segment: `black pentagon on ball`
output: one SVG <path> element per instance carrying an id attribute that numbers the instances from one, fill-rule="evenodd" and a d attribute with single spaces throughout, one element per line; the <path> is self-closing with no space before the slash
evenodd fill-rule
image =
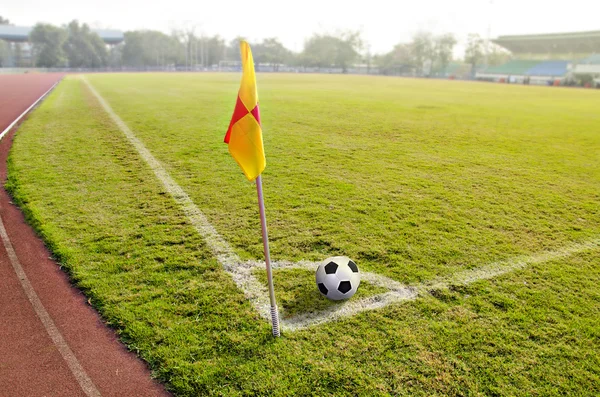
<path id="1" fill-rule="evenodd" d="M 338 266 L 335 262 L 330 262 L 324 267 L 325 269 L 325 273 L 328 274 L 335 274 L 337 270 Z"/>
<path id="2" fill-rule="evenodd" d="M 338 289 L 339 291 L 345 294 L 346 293 L 352 289 L 350 281 L 343 281 L 339 283 Z"/>
<path id="3" fill-rule="evenodd" d="M 319 282 L 318 287 L 320 291 L 323 295 L 327 295 L 328 294 L 328 290 L 324 284 Z"/>
<path id="4" fill-rule="evenodd" d="M 351 260 L 348 262 L 348 266 L 351 268 L 352 272 L 357 273 L 359 272 L 357 265 Z"/>

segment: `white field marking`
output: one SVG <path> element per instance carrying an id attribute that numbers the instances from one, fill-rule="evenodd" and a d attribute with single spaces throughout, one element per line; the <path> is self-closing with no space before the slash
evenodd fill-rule
<path id="1" fill-rule="evenodd" d="M 493 263 L 469 270 L 459 272 L 446 278 L 440 278 L 413 286 L 405 286 L 389 278 L 371 273 L 361 273 L 361 279 L 376 285 L 390 289 L 390 291 L 359 300 L 346 302 L 317 313 L 308 313 L 284 320 L 282 323 L 287 331 L 294 331 L 304 329 L 314 325 L 324 323 L 336 319 L 352 316 L 365 311 L 384 307 L 390 304 L 414 300 L 420 297 L 428 295 L 433 291 L 446 289 L 454 285 L 464 285 L 483 280 L 487 280 L 525 268 L 530 265 L 566 258 L 575 254 L 600 249 L 600 238 L 572 244 L 553 251 L 545 251 L 528 256 L 522 256 L 510 260 Z M 297 266 L 288 263 L 283 267 L 292 268 L 298 267 L 307 268 L 314 268 L 313 264 L 305 262 Z"/>
<path id="2" fill-rule="evenodd" d="M 174 199 L 181 207 L 191 223 L 203 238 L 225 271 L 231 275 L 235 283 L 252 303 L 263 318 L 270 319 L 270 306 L 267 289 L 253 274 L 253 270 L 258 267 L 264 268 L 264 262 L 242 261 L 230 246 L 209 222 L 205 216 L 181 187 L 173 179 L 163 166 L 150 152 L 95 89 L 84 76 L 80 76 L 104 109 L 149 166 L 159 180 Z M 398 289 L 404 293 L 404 287 L 395 281 L 376 274 L 362 273 L 362 278 L 392 290 Z M 299 263 L 283 262 L 273 262 L 273 268 L 294 267 L 308 269 L 316 269 L 318 263 L 304 261 Z M 381 303 L 376 299 L 368 298 L 363 301 L 357 301 L 353 304 L 366 310 L 381 307 Z M 333 320 L 336 313 L 332 313 L 331 317 L 325 314 L 321 315 Z M 290 320 L 282 322 L 284 329 Z M 348 310 L 342 309 L 344 314 Z"/>
<path id="3" fill-rule="evenodd" d="M 416 287 L 420 293 L 427 291 L 443 289 L 447 288 L 452 285 L 466 285 L 477 281 L 490 279 L 515 271 L 523 269 L 530 265 L 542 263 L 565 258 L 580 253 L 593 250 L 600 248 L 600 237 L 582 242 L 575 243 L 558 249 L 553 251 L 544 251 L 528 256 L 517 257 L 510 260 L 491 263 L 477 268 L 458 272 L 447 278 L 436 279 L 423 283 Z"/>
<path id="4" fill-rule="evenodd" d="M 0 140 L 33 108 L 47 95 L 53 90 L 60 81 L 61 80 L 59 80 L 43 94 L 30 106 L 20 115 L 7 127 L 0 133 Z"/>
<path id="5" fill-rule="evenodd" d="M 414 300 L 432 290 L 447 288 L 451 285 L 465 284 L 494 277 L 523 268 L 528 265 L 566 257 L 581 252 L 600 247 L 600 238 L 586 242 L 574 244 L 556 251 L 543 252 L 529 257 L 522 257 L 506 262 L 498 262 L 478 268 L 458 273 L 448 278 L 442 278 L 414 286 L 407 286 L 389 278 L 375 273 L 361 272 L 361 279 L 389 291 L 362 299 L 348 301 L 318 312 L 312 312 L 281 320 L 282 330 L 294 331 L 346 317 L 350 317 L 362 312 L 385 307 L 392 303 Z M 235 283 L 252 303 L 263 318 L 270 319 L 268 289 L 254 276 L 253 271 L 258 268 L 264 269 L 266 263 L 259 261 L 242 261 L 227 242 L 218 233 L 191 199 L 147 149 L 86 79 L 82 76 L 83 80 L 105 110 L 129 140 L 183 210 L 192 224 L 204 239 L 227 273 L 231 275 Z M 276 261 L 272 263 L 274 269 L 296 268 L 314 271 L 320 263 L 307 261 L 292 262 L 286 261 Z"/>
<path id="6" fill-rule="evenodd" d="M 35 291 L 22 267 L 7 233 L 2 219 L 0 217 L 0 235 L 12 266 L 28 299 L 32 305 L 36 314 L 42 323 L 45 329 L 83 391 L 89 397 L 101 397 L 100 393 L 79 362 L 43 305 Z"/>
<path id="7" fill-rule="evenodd" d="M 235 283 L 252 303 L 261 316 L 268 319 L 270 315 L 270 305 L 267 290 L 252 273 L 252 266 L 242 261 L 232 248 L 214 228 L 205 216 L 186 193 L 173 179 L 167 171 L 134 134 L 84 76 L 80 76 L 87 86 L 113 121 L 120 129 L 142 158 L 148 165 L 165 188 L 180 206 L 193 226 L 203 238 L 225 271 L 231 275 Z"/>

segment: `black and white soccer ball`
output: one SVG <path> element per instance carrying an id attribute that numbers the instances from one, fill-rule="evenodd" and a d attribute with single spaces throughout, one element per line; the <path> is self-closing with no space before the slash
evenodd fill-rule
<path id="1" fill-rule="evenodd" d="M 338 256 L 325 259 L 318 267 L 316 273 L 316 281 L 319 291 L 326 297 L 333 300 L 340 300 L 347 299 L 353 296 L 359 287 L 360 281 L 360 274 L 357 266 L 350 258 L 343 256 Z"/>

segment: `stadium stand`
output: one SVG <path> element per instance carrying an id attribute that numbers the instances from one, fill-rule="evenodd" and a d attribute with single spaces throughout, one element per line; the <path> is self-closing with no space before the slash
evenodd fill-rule
<path id="1" fill-rule="evenodd" d="M 578 63 L 573 69 L 573 76 L 592 76 L 594 84 L 600 88 L 600 54 L 593 54 L 588 57 L 581 60 Z M 586 78 L 589 80 L 589 77 Z"/>
<path id="2" fill-rule="evenodd" d="M 596 53 L 600 52 L 600 31 L 589 31 L 587 32 L 557 33 L 549 34 L 523 35 L 501 36 L 491 41 L 515 54 L 528 54 L 529 58 L 546 57 L 550 55 L 587 54 Z M 562 57 L 555 56 L 550 58 L 558 59 Z M 537 55 L 536 57 L 531 55 Z"/>
<path id="3" fill-rule="evenodd" d="M 570 61 L 545 61 L 534 66 L 525 72 L 526 75 L 531 76 L 542 76 L 557 77 L 561 77 L 567 74 Z"/>
<path id="4" fill-rule="evenodd" d="M 525 75 L 527 71 L 535 66 L 540 63 L 540 61 L 534 60 L 514 60 L 506 63 L 502 65 L 488 68 L 484 72 L 488 74 L 503 75 Z"/>
<path id="5" fill-rule="evenodd" d="M 600 77 L 600 31 L 546 34 L 511 36 L 502 36 L 491 41 L 512 53 L 513 60 L 500 66 L 490 67 L 477 71 L 475 78 L 482 80 L 502 82 L 533 84 L 568 85 L 590 86 L 599 85 Z"/>
<path id="6" fill-rule="evenodd" d="M 600 54 L 594 54 L 580 61 L 579 64 L 600 64 Z"/>

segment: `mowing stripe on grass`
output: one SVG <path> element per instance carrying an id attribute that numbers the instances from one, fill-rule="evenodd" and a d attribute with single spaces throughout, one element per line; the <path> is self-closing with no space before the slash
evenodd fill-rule
<path id="1" fill-rule="evenodd" d="M 2 219 L 0 217 L 0 236 L 13 268 L 26 295 L 33 307 L 36 314 L 42 323 L 46 331 L 68 366 L 84 393 L 89 397 L 101 397 L 100 393 L 82 366 L 58 329 L 39 298 L 22 267 L 7 233 Z"/>
<path id="2" fill-rule="evenodd" d="M 529 265 L 567 257 L 574 254 L 595 249 L 600 247 L 600 238 L 585 242 L 573 244 L 555 251 L 544 252 L 503 262 L 492 263 L 475 269 L 461 272 L 447 278 L 437 279 L 414 286 L 407 286 L 387 277 L 375 273 L 361 272 L 362 280 L 389 290 L 388 292 L 336 305 L 322 311 L 302 314 L 281 321 L 281 328 L 288 331 L 300 330 L 315 325 L 354 315 L 366 311 L 382 308 L 392 303 L 410 301 L 436 290 L 447 288 L 452 285 L 466 284 L 499 276 L 525 267 Z M 104 109 L 149 166 L 170 194 L 181 207 L 191 223 L 204 239 L 211 250 L 226 272 L 230 274 L 236 284 L 245 294 L 263 318 L 269 319 L 269 303 L 267 290 L 252 273 L 254 268 L 264 268 L 264 261 L 251 261 L 243 262 L 231 247 L 215 229 L 187 194 L 173 179 L 162 165 L 150 152 L 88 81 L 82 76 L 83 81 Z M 320 263 L 305 261 L 295 262 L 277 261 L 272 264 L 275 269 L 296 268 L 314 271 Z"/>

